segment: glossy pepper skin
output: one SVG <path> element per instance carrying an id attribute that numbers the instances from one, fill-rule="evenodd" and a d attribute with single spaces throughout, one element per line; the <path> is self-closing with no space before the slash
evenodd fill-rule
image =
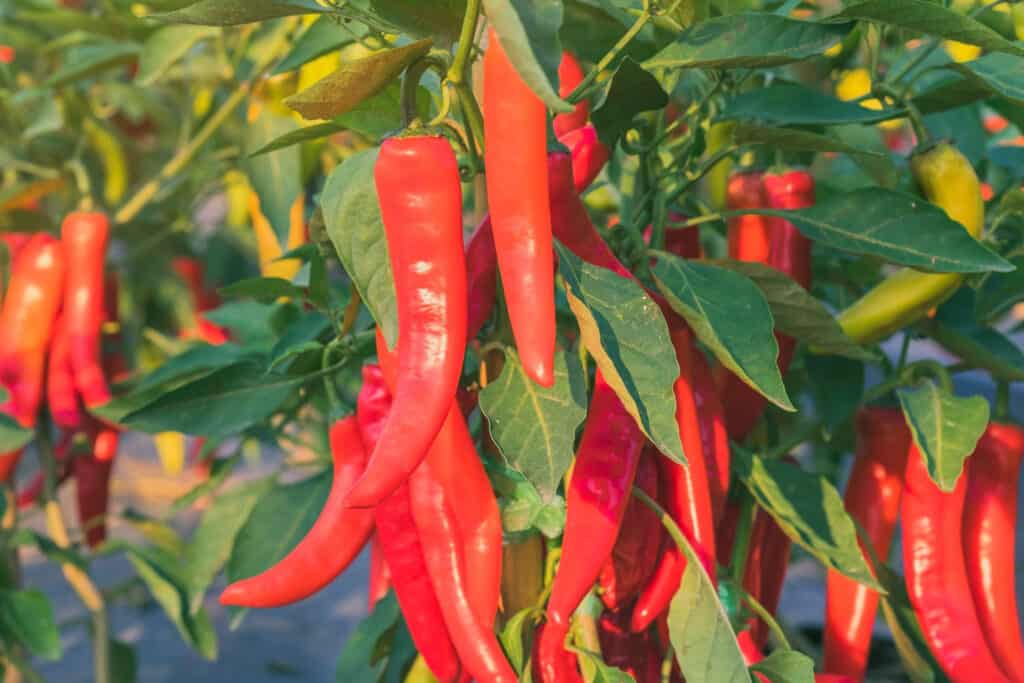
<path id="1" fill-rule="evenodd" d="M 561 626 L 547 622 L 539 626 L 534 638 L 533 649 L 534 679 L 540 683 L 583 683 L 583 678 L 578 667 L 576 655 L 565 647 L 569 633 L 567 624 Z"/>
<path id="2" fill-rule="evenodd" d="M 690 333 L 683 322 L 673 315 L 669 315 L 669 329 L 680 370 L 674 389 L 677 405 L 676 416 L 688 465 L 682 466 L 665 457 L 658 458 L 662 487 L 661 502 L 693 546 L 713 581 L 715 576 L 715 529 L 706 460 L 701 437 L 700 421 L 694 396 L 693 367 L 692 354 L 698 352 L 693 347 Z M 643 631 L 665 612 L 681 583 L 687 560 L 675 543 L 667 540 L 655 572 L 633 607 L 631 628 L 635 632 Z"/>
<path id="3" fill-rule="evenodd" d="M 693 390 L 693 397 L 698 417 L 702 449 L 706 468 L 713 517 L 716 530 L 724 515 L 731 475 L 731 453 L 723 405 L 713 378 L 713 374 L 703 353 L 697 347 L 692 347 L 690 355 L 692 364 Z"/>
<path id="4" fill-rule="evenodd" d="M 573 91 L 584 79 L 585 75 L 581 66 L 575 56 L 568 52 L 563 52 L 558 70 L 559 84 L 559 96 L 564 98 L 570 95 Z M 575 105 L 575 111 L 571 113 L 555 115 L 553 122 L 553 127 L 556 135 L 560 137 L 586 125 L 590 115 L 590 106 L 588 101 L 584 99 Z"/>
<path id="5" fill-rule="evenodd" d="M 576 191 L 580 194 L 589 187 L 595 180 L 609 160 L 609 149 L 599 140 L 597 132 L 593 125 L 589 124 L 559 136 L 559 141 L 569 149 L 572 162 Z"/>
<path id="6" fill-rule="evenodd" d="M 811 285 L 811 241 L 802 235 L 792 223 L 782 218 L 770 217 L 769 222 L 771 234 L 768 263 L 773 267 L 788 275 L 804 288 L 809 289 Z M 763 178 L 765 195 L 768 207 L 773 209 L 792 210 L 814 206 L 816 193 L 814 178 L 809 172 L 801 170 L 790 170 L 780 173 L 766 173 Z"/>
<path id="7" fill-rule="evenodd" d="M 656 514 L 642 502 L 631 496 L 611 556 L 603 567 L 599 578 L 600 598 L 608 609 L 613 610 L 625 607 L 636 597 L 647 582 L 656 567 L 659 550 L 662 546 L 663 536 L 660 520 Z M 659 476 L 657 459 L 662 456 L 648 448 L 642 452 L 633 484 L 653 499 L 657 500 L 659 496 Z"/>
<path id="8" fill-rule="evenodd" d="M 349 493 L 346 504 L 352 507 L 372 507 L 394 492 L 422 461 L 443 424 L 456 393 L 466 344 L 466 272 L 462 239 L 462 197 L 457 161 L 449 143 L 440 137 L 391 138 L 382 145 L 374 171 L 395 282 L 399 332 L 398 370 L 392 410 L 365 472 Z"/>
<path id="9" fill-rule="evenodd" d="M 838 320 L 845 333 L 859 343 L 866 344 L 877 342 L 923 317 L 933 308 L 953 295 L 963 282 L 964 275 L 952 273 L 931 274 L 905 268 L 888 277 L 838 316 Z M 961 224 L 970 235 L 977 239 L 981 237 L 985 221 L 985 211 L 980 182 L 972 166 L 959 150 L 947 143 L 940 143 L 911 157 L 911 169 L 914 179 L 926 199 L 944 210 L 951 219 Z"/>
<path id="10" fill-rule="evenodd" d="M 404 483 L 398 490 L 383 501 L 374 511 L 376 531 L 382 553 L 390 571 L 395 593 L 415 645 L 433 674 L 444 683 L 453 683 L 460 679 L 461 665 L 442 615 L 441 607 L 427 571 L 423 547 L 413 518 L 408 484 Z M 357 417 L 363 442 L 368 450 L 375 446 L 384 428 L 392 402 L 381 367 L 369 364 L 363 368 L 363 383 L 357 403 Z"/>
<path id="11" fill-rule="evenodd" d="M 856 439 L 856 454 L 844 496 L 845 509 L 864 530 L 877 556 L 883 562 L 888 556 L 899 512 L 907 454 L 912 439 L 901 409 L 866 407 L 857 414 L 855 423 Z M 877 592 L 831 569 L 827 577 L 824 640 L 824 668 L 827 672 L 846 675 L 856 680 L 864 680 L 879 597 Z"/>
<path id="12" fill-rule="evenodd" d="M 766 510 L 759 509 L 755 517 L 750 544 L 751 548 L 747 560 L 744 586 L 770 614 L 774 615 L 778 608 L 791 555 L 791 541 Z M 769 632 L 768 623 L 756 618 L 752 620 L 751 632 L 755 642 L 762 648 L 766 645 Z"/>
<path id="13" fill-rule="evenodd" d="M 67 263 L 63 315 L 75 385 L 85 405 L 90 408 L 109 402 L 111 395 L 101 363 L 101 330 L 104 314 L 104 281 L 106 250 L 109 237 L 109 220 L 105 214 L 97 212 L 74 212 L 65 217 L 61 227 L 61 239 L 64 246 Z"/>
<path id="14" fill-rule="evenodd" d="M 993 654 L 1007 677 L 1016 681 L 1024 680 L 1024 647 L 1022 643 L 1015 594 L 1015 553 L 1017 501 L 1021 459 L 1024 454 L 1024 430 L 1016 425 L 991 423 L 981 438 L 974 453 L 966 463 L 967 488 L 963 519 L 963 547 L 968 579 L 980 623 Z"/>
<path id="15" fill-rule="evenodd" d="M 747 214 L 728 219 L 728 253 L 730 258 L 746 262 L 768 263 L 770 251 L 770 230 L 767 217 L 753 214 Z M 768 204 L 763 182 L 764 175 L 760 172 L 752 171 L 732 175 L 727 185 L 726 208 L 731 210 L 766 208 Z"/>
<path id="16" fill-rule="evenodd" d="M 20 252 L 13 265 L 10 283 L 0 310 L 0 382 L 9 395 L 9 399 L 0 407 L 0 411 L 14 418 L 22 427 L 34 427 L 43 391 L 45 355 L 56 321 L 60 304 L 65 272 L 65 256 L 61 244 L 48 235 L 40 233 L 32 238 Z M 19 452 L 0 455 L 0 481 L 10 481 L 20 456 Z"/>
<path id="17" fill-rule="evenodd" d="M 483 112 L 487 144 L 485 155 L 487 193 L 499 264 L 511 325 L 524 371 L 537 384 L 548 388 L 554 383 L 555 317 L 552 223 L 547 191 L 546 109 L 541 100 L 529 89 L 509 60 L 495 31 L 489 31 L 489 44 L 483 59 L 484 81 Z"/>
<path id="18" fill-rule="evenodd" d="M 356 416 L 351 415 L 335 422 L 330 429 L 329 438 L 334 464 L 332 484 L 327 500 L 316 521 L 302 540 L 281 561 L 258 575 L 232 583 L 221 593 L 220 602 L 226 605 L 266 608 L 291 604 L 319 592 L 347 568 L 363 549 L 374 528 L 374 510 L 344 508 L 344 499 L 348 490 L 364 471 L 367 459 Z"/>
<path id="19" fill-rule="evenodd" d="M 54 334 L 47 363 L 46 395 L 48 408 L 55 424 L 66 429 L 74 429 L 82 424 L 83 416 L 74 382 L 70 353 L 70 342 L 67 334 L 63 316 L 60 316 L 54 326 Z"/>
<path id="20" fill-rule="evenodd" d="M 948 677 L 955 683 L 982 681 L 1002 683 L 1008 680 L 998 666 L 986 640 L 978 617 L 967 574 L 962 543 L 962 520 L 968 479 L 961 476 L 952 492 L 946 494 L 930 479 L 923 457 L 914 445 L 908 453 L 904 495 L 901 507 L 904 573 L 909 597 L 929 647 Z"/>
<path id="21" fill-rule="evenodd" d="M 566 496 L 567 513 L 561 556 L 547 609 L 547 620 L 557 629 L 567 628 L 573 613 L 598 578 L 603 566 L 611 554 L 626 510 L 645 439 L 634 420 L 601 375 L 597 373 L 585 428 L 581 439 Z"/>

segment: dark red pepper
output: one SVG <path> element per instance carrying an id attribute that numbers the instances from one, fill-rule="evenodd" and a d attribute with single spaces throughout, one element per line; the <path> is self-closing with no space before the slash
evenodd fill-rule
<path id="1" fill-rule="evenodd" d="M 581 66 L 575 56 L 568 52 L 563 52 L 558 71 L 559 81 L 559 96 L 563 98 L 568 97 L 584 79 L 585 75 Z M 590 114 L 589 102 L 585 98 L 575 105 L 575 110 L 571 113 L 555 115 L 553 122 L 554 131 L 558 137 L 578 129 L 587 124 Z"/>
<path id="2" fill-rule="evenodd" d="M 605 663 L 630 674 L 637 683 L 661 683 L 662 658 L 657 639 L 650 630 L 635 634 L 630 629 L 630 611 L 627 609 L 616 612 L 605 612 L 598 621 L 598 631 L 601 647 L 601 654 Z"/>

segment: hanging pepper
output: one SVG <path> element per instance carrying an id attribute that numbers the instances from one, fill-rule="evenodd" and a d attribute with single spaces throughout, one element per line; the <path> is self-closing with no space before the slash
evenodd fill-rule
<path id="1" fill-rule="evenodd" d="M 888 277 L 837 317 L 845 333 L 859 343 L 866 344 L 877 342 L 923 317 L 932 309 L 953 295 L 963 282 L 965 276 L 954 273 L 932 274 L 904 268 Z M 912 156 L 910 165 L 915 180 L 927 200 L 945 210 L 951 219 L 961 224 L 975 240 L 981 237 L 985 221 L 985 211 L 980 182 L 970 162 L 954 147 L 947 143 L 940 143 Z"/>
<path id="2" fill-rule="evenodd" d="M 662 657 L 656 638 L 649 630 L 641 633 L 630 632 L 630 612 L 626 609 L 615 612 L 604 612 L 598 622 L 598 632 L 601 648 L 601 655 L 605 663 L 631 675 L 637 683 L 660 683 L 662 679 L 661 675 Z"/>
<path id="3" fill-rule="evenodd" d="M 354 507 L 373 507 L 398 488 L 419 465 L 442 426 L 456 394 L 466 343 L 466 274 L 462 238 L 462 195 L 457 162 L 450 144 L 442 137 L 391 138 L 382 145 L 374 171 L 394 277 L 398 310 L 399 340 L 397 379 L 392 410 L 366 470 L 348 495 L 347 505 Z"/>
<path id="4" fill-rule="evenodd" d="M 702 450 L 705 462 L 713 517 L 716 530 L 724 515 L 731 475 L 731 454 L 723 407 L 711 370 L 703 353 L 693 345 L 690 354 L 692 365 L 693 389 L 693 397 L 697 412 L 699 424 Z"/>
<path id="5" fill-rule="evenodd" d="M 856 455 L 846 488 L 844 499 L 846 510 L 864 530 L 879 560 L 885 561 L 888 555 L 898 515 L 907 453 L 912 439 L 901 409 L 869 407 L 861 410 L 856 417 Z M 858 680 L 864 679 L 879 596 L 875 591 L 833 570 L 829 570 L 826 591 L 826 613 L 824 631 L 824 667 L 827 672 L 846 675 Z"/>
<path id="6" fill-rule="evenodd" d="M 574 467 L 566 495 L 566 518 L 561 557 L 555 576 L 547 609 L 547 619 L 558 629 L 567 628 L 573 613 L 598 578 L 602 568 L 612 552 L 628 502 L 645 439 L 633 418 L 619 400 L 614 391 L 597 372 L 586 424 L 576 456 Z"/>
<path id="7" fill-rule="evenodd" d="M 576 192 L 581 193 L 589 187 L 595 180 L 609 160 L 609 149 L 599 140 L 597 132 L 593 125 L 588 124 L 558 137 L 559 142 L 569 149 L 572 162 Z"/>
<path id="8" fill-rule="evenodd" d="M 47 363 L 47 375 L 46 384 L 47 406 L 55 424 L 66 429 L 76 429 L 82 422 L 83 417 L 75 387 L 70 355 L 70 345 L 63 314 L 54 325 L 54 334 Z"/>
<path id="9" fill-rule="evenodd" d="M 569 636 L 568 624 L 559 625 L 549 621 L 538 626 L 535 634 L 533 646 L 534 679 L 541 683 L 583 683 L 583 678 L 579 671 L 576 654 L 566 649 L 566 641 Z"/>
<path id="10" fill-rule="evenodd" d="M 375 508 L 374 517 L 381 551 L 389 569 L 397 599 L 414 643 L 433 674 L 443 683 L 454 683 L 463 672 L 427 570 L 423 546 L 413 518 L 408 483 L 404 483 Z M 376 446 L 385 427 L 392 404 L 392 399 L 380 366 L 368 365 L 363 368 L 363 384 L 357 401 L 357 418 L 363 442 L 368 450 Z"/>
<path id="11" fill-rule="evenodd" d="M 65 257 L 61 244 L 48 235 L 40 233 L 31 239 L 19 254 L 13 266 L 11 280 L 0 311 L 0 382 L 10 398 L 0 407 L 0 411 L 14 418 L 22 427 L 30 428 L 35 425 L 39 406 L 43 393 L 45 354 L 52 335 L 60 304 L 65 270 Z M 0 481 L 10 481 L 20 456 L 19 451 L 0 455 Z"/>
<path id="12" fill-rule="evenodd" d="M 601 600 L 608 609 L 613 610 L 626 606 L 635 598 L 646 584 L 655 569 L 663 538 L 661 523 L 657 515 L 641 501 L 631 496 L 610 558 L 606 561 L 599 578 Z M 645 448 L 638 463 L 634 484 L 654 500 L 659 497 L 658 453 Z"/>
<path id="13" fill-rule="evenodd" d="M 251 607 L 275 607 L 293 603 L 317 593 L 342 573 L 361 552 L 373 531 L 374 514 L 372 510 L 344 508 L 344 498 L 349 489 L 365 469 L 367 459 L 356 416 L 352 415 L 337 421 L 331 428 L 329 438 L 334 464 L 334 472 L 329 496 L 316 521 L 302 540 L 281 561 L 258 575 L 231 583 L 220 596 L 221 604 Z"/>
<path id="14" fill-rule="evenodd" d="M 728 253 L 730 258 L 746 262 L 768 263 L 770 251 L 770 233 L 768 217 L 754 214 L 744 214 L 728 219 Z M 767 207 L 768 203 L 764 188 L 762 172 L 754 171 L 734 174 L 727 184 L 727 210 L 759 209 Z"/>
<path id="15" fill-rule="evenodd" d="M 967 489 L 963 520 L 963 547 L 968 579 L 979 620 L 993 655 L 1008 678 L 1018 681 L 1024 680 L 1024 652 L 1019 625 L 1015 585 L 1015 550 L 1018 488 L 1021 462 L 1024 451 L 1024 430 L 1015 425 L 991 423 L 981 438 L 974 453 L 966 463 Z"/>
<path id="16" fill-rule="evenodd" d="M 371 539 L 371 546 L 370 566 L 368 586 L 368 607 L 371 612 L 377 603 L 384 598 L 392 586 L 391 574 L 386 562 L 378 535 L 374 534 Z"/>
<path id="17" fill-rule="evenodd" d="M 104 213 L 73 212 L 64 219 L 61 229 L 61 237 L 67 259 L 67 271 L 63 313 L 71 364 L 76 387 L 85 405 L 90 408 L 107 403 L 111 395 L 101 364 L 101 347 L 100 338 L 103 319 L 105 258 L 109 232 L 109 220 Z"/>
<path id="18" fill-rule="evenodd" d="M 766 510 L 759 509 L 755 518 L 750 541 L 750 551 L 747 558 L 744 587 L 772 616 L 776 613 L 779 605 L 791 554 L 791 541 Z M 767 642 L 769 631 L 767 622 L 754 618 L 752 622 L 751 633 L 756 643 L 763 648 Z"/>
<path id="19" fill-rule="evenodd" d="M 549 387 L 554 383 L 555 317 L 552 223 L 547 191 L 546 112 L 544 104 L 523 81 L 508 58 L 495 31 L 491 28 L 484 60 L 484 124 L 487 143 L 485 157 L 487 190 L 498 260 L 512 329 L 524 371 L 539 385 Z"/>
<path id="20" fill-rule="evenodd" d="M 575 56 L 568 52 L 563 52 L 558 70 L 559 84 L 559 96 L 563 98 L 568 97 L 584 79 L 585 75 L 581 66 Z M 587 125 L 590 114 L 589 102 L 585 98 L 575 105 L 575 110 L 571 113 L 555 115 L 553 125 L 555 133 L 559 137 Z"/>
<path id="21" fill-rule="evenodd" d="M 113 466 L 113 462 L 119 439 L 117 429 L 90 419 L 90 424 L 87 429 L 88 446 L 86 451 L 72 456 L 71 469 L 75 481 L 76 501 L 80 526 L 84 532 L 86 543 L 91 548 L 96 548 L 106 540 L 106 518 L 108 511 L 110 492 L 110 482 Z"/>
<path id="22" fill-rule="evenodd" d="M 908 594 L 926 640 L 945 673 L 955 683 L 978 681 L 1001 683 L 1008 680 L 998 666 L 986 640 L 972 595 L 964 557 L 962 537 L 964 503 L 967 489 L 967 477 L 960 477 L 952 493 L 945 493 L 931 480 L 923 457 L 915 445 L 908 452 L 904 495 L 901 507 L 903 538 L 903 563 Z"/>
<path id="23" fill-rule="evenodd" d="M 790 221 L 772 216 L 769 220 L 770 230 L 770 245 L 768 261 L 769 265 L 788 275 L 806 290 L 811 288 L 811 243 Z M 764 175 L 763 180 L 767 206 L 772 209 L 793 210 L 813 206 L 815 202 L 815 184 L 813 176 L 809 172 L 792 170 L 780 173 L 768 173 Z"/>
<path id="24" fill-rule="evenodd" d="M 680 465 L 665 457 L 658 458 L 662 487 L 661 499 L 666 509 L 693 546 L 712 580 L 715 576 L 715 532 L 707 465 L 707 456 L 703 450 L 699 417 L 694 396 L 692 338 L 684 323 L 668 311 L 669 329 L 680 370 L 674 389 L 677 405 L 676 416 L 688 465 Z M 674 542 L 666 541 L 655 573 L 634 605 L 631 627 L 634 632 L 643 631 L 666 611 L 681 583 L 686 563 L 685 557 Z"/>

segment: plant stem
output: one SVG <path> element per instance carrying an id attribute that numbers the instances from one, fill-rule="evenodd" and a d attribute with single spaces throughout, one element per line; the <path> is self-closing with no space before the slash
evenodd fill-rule
<path id="1" fill-rule="evenodd" d="M 222 105 L 219 110 L 212 115 L 192 140 L 172 157 L 156 176 L 140 188 L 114 215 L 114 224 L 124 224 L 133 220 L 157 194 L 161 188 L 163 182 L 174 177 L 189 163 L 202 147 L 227 120 L 238 106 L 245 100 L 252 88 L 254 80 L 241 83 Z"/>
<path id="2" fill-rule="evenodd" d="M 640 32 L 651 19 L 653 15 L 648 5 L 630 28 L 585 77 L 581 83 L 564 99 L 569 103 L 574 104 L 582 100 L 599 75 L 614 61 L 625 48 Z"/>
<path id="3" fill-rule="evenodd" d="M 475 30 L 478 23 L 480 7 L 480 0 L 467 0 L 465 13 L 459 36 L 459 48 L 448 72 L 447 80 L 456 85 L 464 83 L 470 61 L 469 58 L 473 51 Z"/>

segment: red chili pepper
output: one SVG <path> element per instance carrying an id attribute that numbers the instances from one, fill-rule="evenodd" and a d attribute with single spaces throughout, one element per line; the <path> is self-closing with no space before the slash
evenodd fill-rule
<path id="1" fill-rule="evenodd" d="M 715 533 L 706 455 L 703 450 L 699 418 L 693 388 L 692 338 L 684 323 L 674 315 L 669 315 L 671 335 L 681 373 L 674 388 L 677 405 L 676 416 L 688 465 L 682 466 L 664 457 L 659 458 L 662 487 L 662 501 L 669 513 L 693 546 L 713 581 L 715 577 Z M 674 542 L 668 542 L 663 550 L 656 572 L 640 596 L 633 610 L 632 631 L 642 632 L 666 610 L 680 585 L 685 568 L 686 559 Z"/>
<path id="2" fill-rule="evenodd" d="M 728 219 L 728 252 L 730 258 L 748 262 L 768 263 L 770 253 L 770 230 L 767 217 L 753 214 L 747 214 Z M 768 207 L 768 203 L 763 184 L 763 174 L 758 171 L 734 174 L 729 180 L 727 188 L 727 209 L 732 210 L 755 209 Z"/>
<path id="3" fill-rule="evenodd" d="M 0 239 L 7 248 L 9 261 L 13 263 L 20 251 L 32 238 L 32 233 L 7 232 L 0 235 Z"/>
<path id="4" fill-rule="evenodd" d="M 84 532 L 87 545 L 94 549 L 106 540 L 106 519 L 108 511 L 110 492 L 110 482 L 113 466 L 113 457 L 117 447 L 119 436 L 117 429 L 92 420 L 87 430 L 89 441 L 89 451 L 77 455 L 72 458 L 71 467 L 76 485 L 76 500 L 80 525 Z"/>
<path id="5" fill-rule="evenodd" d="M 847 485 L 844 498 L 846 510 L 865 531 L 878 558 L 884 562 L 888 556 L 898 515 L 907 453 L 912 439 L 901 409 L 870 407 L 861 410 L 856 417 L 856 455 Z M 828 570 L 824 640 L 824 667 L 826 671 L 864 680 L 879 596 L 875 591 L 833 570 Z"/>
<path id="6" fill-rule="evenodd" d="M 599 140 L 597 132 L 593 125 L 588 124 L 580 128 L 576 129 L 558 137 L 560 143 L 569 149 L 571 154 L 576 191 L 581 194 L 592 184 L 609 160 L 609 149 Z"/>
<path id="7" fill-rule="evenodd" d="M 968 579 L 980 623 L 992 652 L 1003 671 L 1012 680 L 1024 680 L 1024 645 L 1021 640 L 1015 590 L 1015 554 L 1017 501 L 1021 459 L 1024 454 L 1024 430 L 1015 425 L 991 423 L 966 464 L 967 488 L 963 519 L 963 547 Z"/>
<path id="8" fill-rule="evenodd" d="M 487 189 L 498 259 L 511 325 L 524 371 L 539 385 L 549 387 L 554 383 L 555 317 L 552 223 L 547 191 L 548 181 L 546 139 L 546 110 L 542 101 L 531 91 L 510 62 L 495 31 L 491 28 L 484 60 L 484 124 L 487 143 L 485 157 Z M 403 168 L 403 181 L 408 177 Z"/>
<path id="9" fill-rule="evenodd" d="M 691 352 L 693 383 L 693 396 L 698 416 L 702 447 L 706 468 L 714 523 L 717 529 L 724 515 L 731 475 L 731 455 L 722 402 L 715 384 L 711 370 L 703 353 L 693 346 Z"/>
<path id="10" fill-rule="evenodd" d="M 758 509 L 751 532 L 750 551 L 747 558 L 744 587 L 772 616 L 776 613 L 780 600 L 791 553 L 791 541 L 766 510 Z M 767 623 L 755 617 L 752 621 L 751 633 L 756 643 L 762 648 L 767 642 L 769 631 Z"/>
<path id="11" fill-rule="evenodd" d="M 568 52 L 563 52 L 558 71 L 559 81 L 559 96 L 563 98 L 568 97 L 584 79 L 585 75 L 581 66 L 575 56 Z M 559 137 L 586 125 L 589 119 L 590 113 L 589 102 L 585 99 L 577 103 L 572 113 L 561 114 L 554 116 L 553 125 L 555 133 Z"/>
<path id="12" fill-rule="evenodd" d="M 34 427 L 43 393 L 45 355 L 57 317 L 64 279 L 65 259 L 61 244 L 47 234 L 37 234 L 20 252 L 13 266 L 10 283 L 0 311 L 0 384 L 9 392 L 9 399 L 0 407 L 1 411 L 17 420 L 24 428 Z M 21 454 L 17 452 L 0 455 L 0 481 L 10 481 Z"/>
<path id="13" fill-rule="evenodd" d="M 811 241 L 802 235 L 792 223 L 782 218 L 770 218 L 771 241 L 768 263 L 773 267 L 790 276 L 805 289 L 811 289 Z M 808 171 L 788 171 L 780 174 L 765 174 L 763 179 L 767 206 L 773 209 L 793 210 L 813 206 L 815 202 L 815 184 L 813 176 Z"/>
<path id="14" fill-rule="evenodd" d="M 433 674 L 444 683 L 456 682 L 463 672 L 427 570 L 423 546 L 413 518 L 408 484 L 404 483 L 377 507 L 374 513 L 377 536 L 383 556 L 390 571 L 396 596 L 415 645 Z M 393 403 L 380 365 L 368 365 L 363 368 L 363 384 L 357 401 L 357 419 L 364 444 L 368 449 L 376 446 L 385 427 Z"/>
<path id="15" fill-rule="evenodd" d="M 64 316 L 60 316 L 54 327 L 54 334 L 47 364 L 46 394 L 49 411 L 55 423 L 64 429 L 74 429 L 81 425 L 83 417 L 75 387 L 70 355 L 70 342 L 64 322 Z"/>
<path id="16" fill-rule="evenodd" d="M 370 612 L 380 600 L 384 598 L 392 586 L 391 574 L 384 556 L 379 536 L 374 534 L 371 539 L 371 546 L 370 567 L 368 587 L 368 603 Z"/>
<path id="17" fill-rule="evenodd" d="M 392 410 L 365 472 L 348 495 L 347 506 L 372 507 L 394 492 L 421 462 L 443 424 L 456 393 L 466 344 L 467 303 L 466 276 L 462 237 L 462 194 L 457 162 L 450 144 L 441 137 L 392 138 L 383 144 L 374 170 L 396 288 L 400 345 L 396 385 Z"/>
<path id="18" fill-rule="evenodd" d="M 15 60 L 16 52 L 13 47 L 6 45 L 0 45 L 0 63 L 11 64 Z"/>
<path id="19" fill-rule="evenodd" d="M 568 624 L 559 626 L 549 621 L 539 625 L 534 637 L 533 650 L 534 678 L 540 683 L 583 683 L 583 678 L 579 671 L 576 655 L 564 647 L 569 634 Z"/>
<path id="20" fill-rule="evenodd" d="M 185 283 L 189 290 L 194 312 L 194 329 L 182 330 L 182 337 L 195 337 L 212 345 L 218 345 L 226 343 L 229 339 L 227 330 L 209 321 L 202 313 L 218 308 L 221 304 L 220 298 L 215 291 L 206 288 L 203 264 L 199 259 L 191 257 L 179 257 L 172 260 L 172 267 Z"/>
<path id="21" fill-rule="evenodd" d="M 64 317 L 75 384 L 86 406 L 91 408 L 109 402 L 111 395 L 101 364 L 101 349 L 100 336 L 103 319 L 105 254 L 109 237 L 109 221 L 104 213 L 73 212 L 64 219 L 61 230 L 68 265 L 64 302 Z"/>
<path id="22" fill-rule="evenodd" d="M 562 554 L 555 576 L 547 609 L 547 619 L 558 629 L 566 628 L 574 612 L 593 585 L 611 554 L 626 510 L 645 439 L 633 418 L 601 375 L 597 372 L 586 424 L 576 456 L 574 468 L 566 495 L 567 516 L 563 535 Z"/>
<path id="23" fill-rule="evenodd" d="M 306 598 L 321 590 L 346 569 L 362 550 L 373 530 L 374 512 L 370 510 L 344 508 L 344 498 L 350 487 L 363 473 L 367 459 L 356 416 L 352 415 L 337 421 L 330 429 L 330 442 L 334 465 L 333 480 L 329 496 L 316 521 L 304 538 L 281 561 L 258 575 L 231 583 L 220 596 L 221 604 L 251 607 L 275 607 L 290 604 Z"/>
<path id="24" fill-rule="evenodd" d="M 627 605 L 640 593 L 655 569 L 663 538 L 661 523 L 657 515 L 637 498 L 631 496 L 611 556 L 602 568 L 599 580 L 602 601 L 609 610 L 616 610 Z M 646 448 L 642 453 L 637 468 L 634 484 L 655 500 L 659 497 L 659 479 L 657 459 L 661 457 L 657 452 Z"/>
<path id="25" fill-rule="evenodd" d="M 601 655 L 606 664 L 630 674 L 637 683 L 660 683 L 662 659 L 656 639 L 650 631 L 635 633 L 630 631 L 630 614 L 628 609 L 610 612 L 605 612 L 598 621 L 598 632 L 601 648 Z"/>
<path id="26" fill-rule="evenodd" d="M 999 668 L 985 638 L 972 595 L 965 563 L 962 538 L 963 511 L 967 488 L 967 478 L 961 476 L 952 492 L 943 492 L 930 478 L 923 458 L 916 446 L 909 449 L 901 514 L 903 537 L 903 563 L 908 593 L 925 638 L 942 668 L 954 683 L 981 681 L 997 683 L 1008 680 Z"/>
<path id="27" fill-rule="evenodd" d="M 467 339 L 471 340 L 475 338 L 491 316 L 494 309 L 497 296 L 497 255 L 491 221 L 489 215 L 478 226 L 468 240 L 466 247 L 466 269 L 468 298 L 467 305 Z"/>

